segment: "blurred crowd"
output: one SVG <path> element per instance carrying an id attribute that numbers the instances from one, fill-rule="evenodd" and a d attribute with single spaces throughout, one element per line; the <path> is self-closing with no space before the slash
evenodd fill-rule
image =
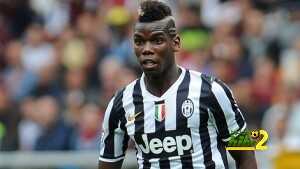
<path id="1" fill-rule="evenodd" d="M 137 15 L 138 0 L 49 0 L 45 1 L 37 0 L 0 0 L 0 151 L 19 150 L 96 150 L 99 142 L 102 118 L 108 102 L 114 93 L 128 83 L 138 77 L 141 73 L 132 48 L 132 37 L 133 25 Z M 288 144 L 300 147 L 300 73 L 300 5 L 299 1 L 254 0 L 170 0 L 166 2 L 172 7 L 176 22 L 181 37 L 182 51 L 176 54 L 177 63 L 184 67 L 216 76 L 225 82 L 230 86 L 243 113 L 248 123 L 248 127 L 253 129 L 262 128 L 268 131 L 270 136 L 270 144 Z"/>

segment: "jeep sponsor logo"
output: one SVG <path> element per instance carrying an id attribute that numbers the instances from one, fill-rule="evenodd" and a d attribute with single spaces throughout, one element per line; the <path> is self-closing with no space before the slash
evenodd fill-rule
<path id="1" fill-rule="evenodd" d="M 138 144 L 139 147 L 146 156 L 150 154 L 152 158 L 161 156 L 165 156 L 167 157 L 172 156 L 183 155 L 189 153 L 191 153 L 192 147 L 192 140 L 190 136 L 186 134 L 174 136 L 175 137 L 170 136 L 160 137 L 161 138 L 152 137 L 148 134 L 143 134 L 141 138 L 142 144 Z"/>

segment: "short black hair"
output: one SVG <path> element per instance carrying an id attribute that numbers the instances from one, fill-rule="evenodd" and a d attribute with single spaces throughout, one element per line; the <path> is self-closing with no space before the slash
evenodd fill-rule
<path id="1" fill-rule="evenodd" d="M 138 20 L 140 22 L 151 22 L 161 20 L 165 18 L 165 17 L 172 16 L 172 12 L 170 7 L 165 3 L 157 0 L 146 0 L 141 3 L 140 8 Z"/>

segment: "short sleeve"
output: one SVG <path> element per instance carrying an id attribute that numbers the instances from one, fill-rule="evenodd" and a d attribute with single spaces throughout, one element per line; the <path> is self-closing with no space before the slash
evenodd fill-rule
<path id="1" fill-rule="evenodd" d="M 124 114 L 121 101 L 122 99 L 122 95 L 117 96 L 113 97 L 109 103 L 105 112 L 102 129 L 102 134 L 100 144 L 100 154 L 99 159 L 100 161 L 111 162 L 115 162 L 121 160 L 125 157 L 125 151 L 126 151 L 129 138 L 125 128 L 124 123 L 122 118 Z"/>
<path id="2" fill-rule="evenodd" d="M 229 141 L 231 135 L 233 134 L 237 134 L 245 130 L 246 126 L 246 123 L 241 111 L 238 107 L 236 100 L 235 100 L 231 91 L 227 85 L 221 81 L 217 79 L 216 79 L 212 82 L 211 86 L 212 94 L 212 102 L 211 109 L 210 109 L 216 123 L 215 124 L 218 131 L 218 133 L 222 140 L 225 142 Z"/>

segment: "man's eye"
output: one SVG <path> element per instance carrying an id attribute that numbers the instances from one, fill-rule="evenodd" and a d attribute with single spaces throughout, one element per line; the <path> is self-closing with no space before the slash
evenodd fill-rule
<path id="1" fill-rule="evenodd" d="M 139 46 L 143 44 L 143 41 L 141 40 L 134 40 L 135 45 Z"/>
<path id="2" fill-rule="evenodd" d="M 162 44 L 163 43 L 163 39 L 161 38 L 157 38 L 154 40 L 155 44 Z"/>

